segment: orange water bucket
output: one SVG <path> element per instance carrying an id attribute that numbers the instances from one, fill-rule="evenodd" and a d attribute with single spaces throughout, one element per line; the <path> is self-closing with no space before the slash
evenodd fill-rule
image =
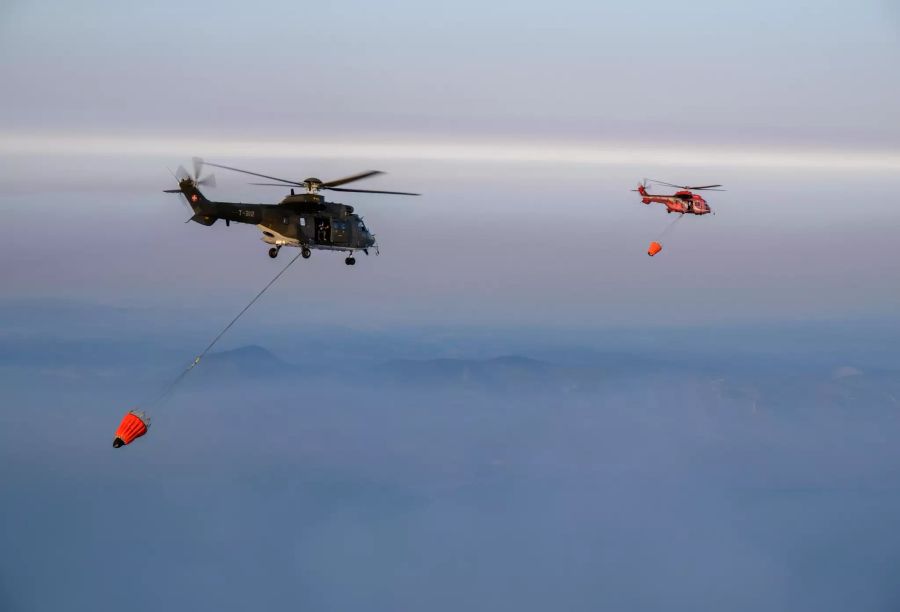
<path id="1" fill-rule="evenodd" d="M 662 250 L 662 245 L 655 241 L 650 243 L 647 254 L 652 257 L 658 253 Z"/>
<path id="2" fill-rule="evenodd" d="M 146 434 L 149 424 L 149 418 L 142 412 L 130 411 L 123 418 L 115 435 L 113 446 L 117 448 L 130 443 L 136 439 Z"/>

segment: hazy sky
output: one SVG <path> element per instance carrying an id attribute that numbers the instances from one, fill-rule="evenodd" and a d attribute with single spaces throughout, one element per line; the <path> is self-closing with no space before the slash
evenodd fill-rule
<path id="1" fill-rule="evenodd" d="M 347 271 L 337 257 L 317 253 L 276 300 L 328 321 L 382 322 L 433 321 L 593 324 L 881 316 L 900 307 L 900 267 L 891 251 L 900 217 L 893 195 L 900 162 L 900 12 L 892 2 L 622 3 L 346 3 L 143 3 L 125 8 L 119 3 L 14 2 L 0 11 L 0 178 L 5 186 L 0 244 L 6 297 L 53 296 L 116 303 L 237 307 L 274 269 L 254 228 L 184 225 L 185 208 L 160 190 L 172 186 L 168 170 L 196 155 L 277 175 L 335 177 L 371 167 L 390 171 L 370 187 L 422 191 L 421 198 L 348 197 L 378 235 L 383 254 Z M 716 216 L 683 219 L 666 237 L 662 255 L 649 260 L 645 247 L 673 221 L 660 207 L 642 207 L 629 190 L 644 176 L 679 182 L 722 182 L 730 190 L 710 197 Z M 280 192 L 248 188 L 241 177 L 220 174 L 215 200 L 277 201 Z"/>
<path id="2" fill-rule="evenodd" d="M 0 13 L 0 76 L 5 86 L 0 128 L 13 133 L 130 134 L 268 137 L 356 140 L 371 137 L 488 139 L 503 136 L 585 140 L 622 139 L 642 143 L 655 138 L 734 144 L 752 142 L 889 148 L 900 143 L 900 84 L 895 76 L 900 47 L 900 16 L 891 0 L 873 0 L 851 3 L 835 0 L 670 3 L 657 0 L 625 2 L 473 2 L 438 3 L 409 1 L 304 3 L 158 2 L 14 2 Z"/>

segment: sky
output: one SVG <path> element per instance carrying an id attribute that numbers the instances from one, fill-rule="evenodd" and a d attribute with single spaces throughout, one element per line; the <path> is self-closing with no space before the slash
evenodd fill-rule
<path id="1" fill-rule="evenodd" d="M 653 0 L 631 2 L 561 2 L 550 9 L 542 2 L 462 2 L 449 5 L 415 2 L 258 3 L 250 10 L 244 3 L 163 2 L 124 6 L 113 2 L 5 2 L 0 43 L 5 94 L 0 129 L 24 136 L 159 137 L 283 140 L 300 145 L 311 138 L 325 142 L 415 141 L 464 143 L 529 140 L 645 144 L 650 142 L 821 147 L 883 152 L 897 146 L 900 87 L 893 78 L 900 41 L 900 22 L 894 2 L 871 0 L 851 5 L 838 1 L 695 2 L 677 5 Z"/>
<path id="2" fill-rule="evenodd" d="M 302 290 L 282 292 L 274 299 L 324 324 L 391 325 L 405 322 L 577 326 L 880 317 L 897 311 L 900 270 L 889 253 L 900 216 L 891 194 L 900 164 L 900 83 L 893 76 L 900 53 L 900 16 L 892 2 L 695 3 L 640 2 L 492 3 L 340 2 L 336 3 L 145 3 L 127 7 L 112 2 L 11 2 L 0 11 L 0 79 L 5 84 L 0 116 L 4 224 L 0 231 L 5 298 L 53 297 L 99 303 L 236 308 L 273 270 L 254 228 L 184 226 L 185 208 L 160 190 L 171 187 L 171 171 L 195 156 L 275 175 L 337 177 L 374 167 L 389 172 L 368 186 L 422 192 L 417 199 L 362 195 L 349 199 L 379 237 L 382 255 L 349 272 L 324 252 L 302 267 Z M 717 216 L 685 219 L 672 229 L 660 206 L 642 207 L 630 191 L 645 176 L 678 183 L 723 183 L 728 190 L 708 198 Z M 274 202 L 282 195 L 220 170 L 212 199 Z M 666 235 L 662 256 L 646 258 L 647 242 Z"/>
<path id="3" fill-rule="evenodd" d="M 897 178 L 900 167 L 900 3 L 886 0 L 519 2 L 148 2 L 0 0 L 0 580 L 0 611 L 95 610 L 122 604 L 132 609 L 491 610 L 891 610 L 897 608 L 900 321 Z M 195 156 L 276 176 L 333 179 L 372 168 L 387 172 L 358 186 L 423 193 L 417 198 L 341 193 L 377 236 L 381 250 L 345 267 L 342 255 L 320 252 L 296 262 L 164 403 L 149 402 L 281 267 L 253 226 L 199 226 L 173 188 L 172 172 Z M 683 184 L 722 183 L 728 191 L 708 193 L 714 215 L 676 219 L 631 192 L 644 177 Z M 247 185 L 246 177 L 218 170 L 214 201 L 276 202 L 285 194 Z M 133 406 L 151 411 L 151 433 L 122 450 L 110 446 L 116 422 Z M 656 258 L 645 253 L 651 239 L 664 243 Z"/>

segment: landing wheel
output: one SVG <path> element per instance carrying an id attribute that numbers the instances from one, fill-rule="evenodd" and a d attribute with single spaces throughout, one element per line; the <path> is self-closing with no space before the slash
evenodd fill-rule
<path id="1" fill-rule="evenodd" d="M 308 259 L 311 255 L 311 251 L 308 247 L 303 247 L 301 252 L 302 256 L 304 259 Z"/>
<path id="2" fill-rule="evenodd" d="M 279 248 L 273 247 L 269 249 L 268 254 L 270 258 L 276 258 L 279 252 Z"/>
<path id="3" fill-rule="evenodd" d="M 345 259 L 345 264 L 349 266 L 351 266 L 355 265 L 356 261 L 354 257 L 350 256 Z"/>

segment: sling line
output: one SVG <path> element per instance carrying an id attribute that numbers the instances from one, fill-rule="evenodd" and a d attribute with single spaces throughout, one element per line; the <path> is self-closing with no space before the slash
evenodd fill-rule
<path id="1" fill-rule="evenodd" d="M 171 394 L 180 382 L 186 377 L 188 373 L 200 363 L 202 359 L 215 345 L 223 336 L 241 317 L 291 266 L 302 254 L 302 250 L 286 264 L 255 296 L 213 339 L 200 354 L 198 354 L 190 365 L 183 371 L 152 401 L 147 405 L 155 405 L 160 403 Z"/>

